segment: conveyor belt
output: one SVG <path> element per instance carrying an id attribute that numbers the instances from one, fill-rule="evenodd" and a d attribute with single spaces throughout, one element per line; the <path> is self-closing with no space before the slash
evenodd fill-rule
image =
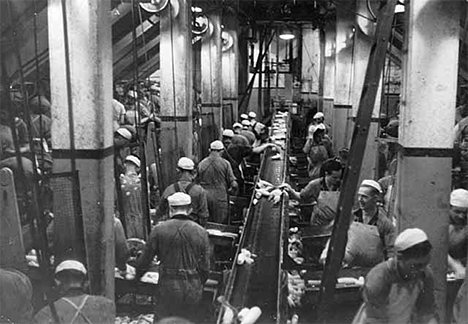
<path id="1" fill-rule="evenodd" d="M 240 310 L 245 307 L 250 308 L 254 306 L 261 307 L 262 315 L 257 323 L 273 323 L 279 321 L 279 311 L 282 303 L 280 299 L 281 275 L 281 268 L 284 239 L 286 238 L 286 217 L 284 217 L 288 202 L 287 196 L 283 195 L 281 201 L 275 205 L 265 197 L 260 198 L 257 204 L 253 205 L 254 193 L 250 202 L 249 211 L 236 255 L 244 248 L 257 255 L 253 264 L 234 265 L 225 290 L 224 295 L 229 303 Z M 280 142 L 285 149 L 280 152 L 281 159 L 271 159 L 275 152 L 267 151 L 262 160 L 259 175 L 260 179 L 265 180 L 276 186 L 282 184 L 287 177 L 288 145 L 288 136 Z M 217 322 L 222 324 L 223 308 Z"/>

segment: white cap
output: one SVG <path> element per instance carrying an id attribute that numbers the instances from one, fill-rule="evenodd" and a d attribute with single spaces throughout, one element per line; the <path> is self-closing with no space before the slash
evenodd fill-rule
<path id="1" fill-rule="evenodd" d="M 241 114 L 240 117 L 241 119 L 245 120 L 249 118 L 250 117 L 246 114 Z"/>
<path id="2" fill-rule="evenodd" d="M 234 135 L 234 134 L 233 130 L 229 129 L 225 129 L 223 132 L 222 136 L 225 137 L 231 137 L 231 139 Z"/>
<path id="3" fill-rule="evenodd" d="M 67 270 L 75 270 L 80 272 L 84 274 L 85 276 L 87 273 L 87 271 L 85 267 L 81 262 L 74 260 L 65 260 L 58 265 L 55 270 L 55 274 L 57 274 L 62 271 Z"/>
<path id="4" fill-rule="evenodd" d="M 361 187 L 370 187 L 376 190 L 381 194 L 382 193 L 382 189 L 380 184 L 377 182 L 373 180 L 371 180 L 365 179 L 367 180 L 363 180 L 360 186 Z"/>
<path id="5" fill-rule="evenodd" d="M 237 122 L 235 123 L 234 123 L 232 127 L 234 128 L 232 129 L 238 128 L 242 128 L 242 124 Z"/>
<path id="6" fill-rule="evenodd" d="M 186 170 L 193 171 L 195 166 L 193 160 L 190 160 L 192 159 L 185 157 L 183 157 L 178 160 L 177 167 L 181 169 Z"/>
<path id="7" fill-rule="evenodd" d="M 138 94 L 137 92 L 133 90 L 129 90 L 127 93 L 127 96 L 137 99 L 138 98 Z"/>
<path id="8" fill-rule="evenodd" d="M 131 132 L 128 129 L 124 128 L 120 128 L 116 130 L 117 133 L 123 137 L 128 140 L 131 140 L 132 136 Z"/>
<path id="9" fill-rule="evenodd" d="M 176 192 L 167 198 L 167 199 L 169 206 L 183 206 L 190 205 L 191 203 L 191 199 L 190 195 L 186 194 L 182 192 Z"/>
<path id="10" fill-rule="evenodd" d="M 246 120 L 242 120 L 242 125 L 245 126 L 251 126 L 251 125 L 250 121 L 245 119 Z"/>
<path id="11" fill-rule="evenodd" d="M 323 118 L 325 117 L 323 113 L 322 112 L 318 112 L 312 117 L 315 119 L 319 118 Z"/>
<path id="12" fill-rule="evenodd" d="M 428 241 L 428 237 L 424 231 L 418 228 L 409 228 L 400 233 L 395 240 L 394 246 L 395 250 L 399 252 L 404 251 L 418 244 L 423 242 Z"/>
<path id="13" fill-rule="evenodd" d="M 462 189 L 456 189 L 451 192 L 450 199 L 450 204 L 453 206 L 463 208 L 468 208 L 468 190 Z"/>
<path id="14" fill-rule="evenodd" d="M 222 142 L 218 140 L 214 141 L 210 144 L 210 149 L 213 150 L 217 150 L 219 151 L 224 149 L 224 146 Z"/>
<path id="15" fill-rule="evenodd" d="M 248 117 L 251 118 L 256 118 L 257 117 L 256 113 L 251 111 L 250 113 L 249 111 Z"/>
<path id="16" fill-rule="evenodd" d="M 130 162 L 134 164 L 138 167 L 140 167 L 141 163 L 139 158 L 133 155 L 129 155 L 125 158 L 125 162 Z"/>

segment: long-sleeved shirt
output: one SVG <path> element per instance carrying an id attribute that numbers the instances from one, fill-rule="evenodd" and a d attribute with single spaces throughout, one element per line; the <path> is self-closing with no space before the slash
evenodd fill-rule
<path id="1" fill-rule="evenodd" d="M 164 280 L 165 275 L 172 275 L 180 273 L 183 280 L 184 278 L 181 274 L 185 273 L 191 276 L 198 275 L 202 283 L 205 282 L 208 276 L 210 265 L 210 247 L 209 238 L 206 230 L 186 216 L 182 215 L 175 215 L 172 219 L 156 225 L 152 230 L 148 241 L 141 256 L 137 261 L 136 267 L 138 279 L 148 270 L 155 255 L 157 255 L 161 263 L 161 280 Z"/>
<path id="2" fill-rule="evenodd" d="M 212 154 L 201 161 L 198 166 L 198 174 L 200 182 L 203 188 L 214 188 L 222 190 L 226 193 L 232 187 L 236 185 L 235 177 L 233 173 L 232 168 L 228 161 L 221 157 Z"/>
<path id="3" fill-rule="evenodd" d="M 391 259 L 381 263 L 376 266 L 367 274 L 363 291 L 364 307 L 366 321 L 358 323 L 425 323 L 436 315 L 436 307 L 434 299 L 434 283 L 432 271 L 427 267 L 415 278 L 409 279 L 405 279 L 400 272 L 398 268 L 396 259 Z"/>
<path id="4" fill-rule="evenodd" d="M 385 260 L 394 256 L 395 229 L 395 227 L 386 214 L 383 210 L 379 208 L 377 212 L 368 223 L 368 225 L 372 225 L 377 227 L 379 234 L 381 240 L 384 248 Z M 354 221 L 364 223 L 363 218 L 362 211 L 363 210 L 359 209 L 354 212 Z"/>

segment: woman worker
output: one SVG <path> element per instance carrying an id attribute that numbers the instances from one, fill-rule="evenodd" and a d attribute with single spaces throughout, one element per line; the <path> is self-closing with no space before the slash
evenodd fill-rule
<path id="1" fill-rule="evenodd" d="M 309 176 L 312 180 L 320 177 L 320 169 L 323 162 L 328 159 L 334 157 L 331 140 L 325 135 L 326 128 L 322 123 L 317 125 L 310 125 L 308 133 L 308 138 L 305 145 L 304 144 L 303 152 L 307 154 L 308 164 L 309 162 L 308 168 Z"/>

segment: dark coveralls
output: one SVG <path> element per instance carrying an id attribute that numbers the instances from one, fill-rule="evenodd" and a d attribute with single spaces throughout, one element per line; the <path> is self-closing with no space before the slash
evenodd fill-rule
<path id="1" fill-rule="evenodd" d="M 177 192 L 183 192 L 191 196 L 192 208 L 191 218 L 196 222 L 202 226 L 205 226 L 209 216 L 207 197 L 205 190 L 201 186 L 194 183 L 186 176 L 182 174 L 180 180 L 168 186 L 163 193 L 159 204 L 156 210 L 156 220 L 167 220 L 169 217 L 169 208 L 167 198 Z"/>
<path id="2" fill-rule="evenodd" d="M 215 156 L 211 154 L 211 155 L 201 161 L 198 167 L 198 172 L 200 183 L 207 192 L 208 207 L 211 220 L 217 223 L 227 224 L 228 220 L 228 206 L 229 208 L 228 193 L 229 189 L 237 186 L 231 165 L 227 160 L 219 156 Z"/>
<path id="3" fill-rule="evenodd" d="M 136 279 L 140 278 L 148 269 L 153 258 L 156 254 L 161 263 L 158 290 L 159 297 L 156 308 L 156 315 L 160 318 L 172 316 L 179 316 L 197 322 L 199 304 L 202 298 L 203 286 L 208 277 L 210 265 L 210 247 L 208 235 L 205 229 L 184 215 L 175 215 L 173 218 L 154 227 L 141 257 L 137 260 L 136 269 Z"/>
<path id="4" fill-rule="evenodd" d="M 101 296 L 85 295 L 81 289 L 76 289 L 68 292 L 66 296 L 61 298 L 54 303 L 57 312 L 59 323 L 80 324 L 113 324 L 115 321 L 116 312 L 114 302 L 107 298 Z M 35 322 L 39 324 L 54 324 L 55 322 L 50 309 L 47 305 L 35 315 Z"/>

